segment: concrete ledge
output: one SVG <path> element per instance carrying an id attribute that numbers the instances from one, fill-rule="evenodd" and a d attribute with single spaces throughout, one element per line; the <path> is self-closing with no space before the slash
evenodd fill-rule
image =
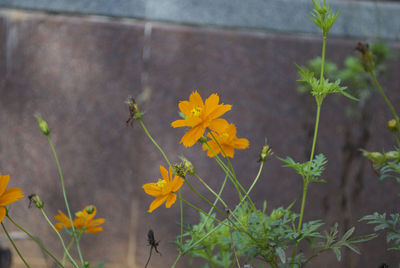
<path id="1" fill-rule="evenodd" d="M 126 17 L 149 20 L 163 21 L 195 25 L 209 25 L 223 27 L 245 28 L 284 32 L 318 33 L 319 29 L 310 22 L 307 17 L 312 8 L 311 0 L 245 0 L 163 0 L 116 0 L 112 1 L 102 0 L 0 0 L 0 7 L 29 9 L 53 12 L 100 15 L 118 17 Z M 336 10 L 342 9 L 338 20 L 331 31 L 332 35 L 348 37 L 365 38 L 375 38 L 391 40 L 400 40 L 400 4 L 387 2 L 330 2 Z"/>

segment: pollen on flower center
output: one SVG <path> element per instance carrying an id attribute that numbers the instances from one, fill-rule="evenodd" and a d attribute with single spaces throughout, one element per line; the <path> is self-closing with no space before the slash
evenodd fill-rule
<path id="1" fill-rule="evenodd" d="M 227 133 L 223 133 L 221 136 L 225 138 L 229 138 L 230 135 Z"/>
<path id="2" fill-rule="evenodd" d="M 191 110 L 191 115 L 194 117 L 199 116 L 201 114 L 202 110 L 202 108 L 200 107 L 196 107 Z"/>
<path id="3" fill-rule="evenodd" d="M 158 188 L 163 189 L 167 183 L 165 180 L 162 180 L 160 178 L 156 184 Z"/>

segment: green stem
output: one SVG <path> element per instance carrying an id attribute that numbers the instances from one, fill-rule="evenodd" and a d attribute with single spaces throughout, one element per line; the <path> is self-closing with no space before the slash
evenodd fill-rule
<path id="1" fill-rule="evenodd" d="M 76 245 L 79 257 L 82 265 L 84 265 L 84 260 L 81 251 L 79 242 L 76 238 L 75 228 L 74 225 L 67 198 L 65 186 L 64 182 L 63 173 L 61 167 L 55 148 L 51 139 L 50 136 L 47 136 L 50 145 L 55 159 L 56 161 L 57 167 L 59 174 L 61 182 L 62 189 L 64 200 L 67 210 L 68 216 L 70 220 L 71 224 L 72 232 L 73 237 L 76 243 Z"/>
<path id="2" fill-rule="evenodd" d="M 377 79 L 373 71 L 370 71 L 369 73 L 373 81 L 377 87 L 380 94 L 383 98 L 390 110 L 397 123 L 397 127 L 399 124 L 399 116 L 398 116 L 394 107 L 385 93 L 383 89 Z M 400 141 L 397 136 L 398 132 L 394 133 L 397 145 L 400 147 Z"/>
<path id="3" fill-rule="evenodd" d="M 324 35 L 323 38 L 322 52 L 321 61 L 321 70 L 320 79 L 320 83 L 324 83 L 324 71 L 325 61 L 326 45 L 327 35 Z"/>
<path id="4" fill-rule="evenodd" d="M 180 247 L 179 251 L 181 252 L 182 251 L 183 243 L 183 205 L 182 201 L 181 190 L 178 190 L 179 201 L 180 207 Z"/>
<path id="5" fill-rule="evenodd" d="M 153 138 L 150 134 L 149 132 L 145 126 L 142 120 L 140 118 L 139 121 L 143 129 L 148 137 L 157 148 L 160 152 L 168 164 L 168 165 L 172 167 L 171 163 L 170 162 L 166 155 L 162 149 Z"/>
<path id="6" fill-rule="evenodd" d="M 22 255 L 15 244 L 13 240 L 10 236 L 5 227 L 3 223 L 1 222 L 2 227 L 7 237 L 13 246 L 15 250 L 19 256 L 21 260 L 22 260 L 26 267 L 30 268 L 30 267 L 23 257 Z"/>
<path id="7" fill-rule="evenodd" d="M 43 209 L 44 208 L 40 208 L 40 210 L 42 213 L 44 217 L 53 230 L 55 231 L 59 238 L 65 253 L 66 253 L 72 264 L 77 268 L 79 268 L 79 266 L 75 261 L 70 254 L 68 249 L 66 247 L 63 239 L 59 232 L 54 226 L 49 219 Z"/>
<path id="8" fill-rule="evenodd" d="M 209 186 L 202 178 L 198 176 L 199 175 L 195 173 L 194 175 L 210 192 L 224 205 L 226 209 L 229 209 L 228 205 L 224 202 L 222 198 Z"/>
<path id="9" fill-rule="evenodd" d="M 69 251 L 72 246 L 74 242 L 74 239 L 72 239 L 68 245 L 67 248 Z M 65 250 L 64 252 L 62 262 L 65 266 L 66 258 L 67 256 Z"/>
<path id="10" fill-rule="evenodd" d="M 257 182 L 261 174 L 263 168 L 264 162 L 265 161 L 261 161 L 259 170 L 252 184 L 246 193 L 246 194 L 242 200 L 243 201 L 247 198 Z"/>
<path id="11" fill-rule="evenodd" d="M 60 267 L 64 267 L 64 265 L 62 265 L 52 253 L 48 251 L 46 247 L 41 243 L 27 231 L 22 227 L 15 222 L 8 214 L 6 217 L 18 228 L 30 237 L 30 239 L 34 241 L 41 249 L 53 259 L 53 261 L 57 263 Z"/>

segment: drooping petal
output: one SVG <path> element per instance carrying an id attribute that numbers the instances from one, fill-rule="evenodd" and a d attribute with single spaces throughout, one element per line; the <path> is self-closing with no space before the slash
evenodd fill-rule
<path id="1" fill-rule="evenodd" d="M 221 104 L 208 115 L 208 118 L 212 120 L 213 119 L 215 119 L 221 116 L 228 111 L 231 110 L 232 105 L 227 105 Z"/>
<path id="2" fill-rule="evenodd" d="M 102 226 L 91 226 L 87 228 L 86 228 L 84 232 L 93 234 L 97 234 L 104 229 L 103 228 Z"/>
<path id="3" fill-rule="evenodd" d="M 233 142 L 233 146 L 238 149 L 245 149 L 249 147 L 249 140 L 248 140 L 244 138 L 235 138 Z"/>
<path id="4" fill-rule="evenodd" d="M 161 195 L 162 193 L 161 189 L 155 184 L 157 183 L 146 183 L 148 184 L 144 184 L 142 187 L 147 194 L 156 197 Z"/>
<path id="5" fill-rule="evenodd" d="M 23 193 L 21 189 L 17 187 L 12 187 L 14 188 L 7 189 L 0 197 L 0 206 L 5 206 L 10 204 L 24 197 Z"/>
<path id="6" fill-rule="evenodd" d="M 165 167 L 161 166 L 160 167 L 160 171 L 162 178 L 163 179 L 168 182 L 169 182 L 169 178 L 167 169 Z"/>
<path id="7" fill-rule="evenodd" d="M 190 147 L 194 145 L 201 137 L 203 134 L 205 130 L 206 129 L 202 126 L 200 125 L 191 129 L 182 137 L 181 142 L 186 147 Z"/>
<path id="8" fill-rule="evenodd" d="M 197 91 L 196 91 L 192 93 L 189 98 L 189 101 L 195 105 L 192 106 L 196 107 L 197 106 L 203 108 L 204 106 L 203 100 L 202 99 L 200 95 Z"/>
<path id="9" fill-rule="evenodd" d="M 155 199 L 150 205 L 148 212 L 150 213 L 160 206 L 161 205 L 163 204 L 168 197 L 168 195 L 163 195 L 165 196 L 160 196 Z"/>
<path id="10" fill-rule="evenodd" d="M 166 202 L 166 208 L 170 208 L 172 205 L 173 204 L 174 204 L 177 198 L 177 195 L 173 193 L 169 194 L 167 199 Z"/>
<path id="11" fill-rule="evenodd" d="M 4 175 L 4 176 L 0 174 L 0 195 L 2 195 L 4 193 L 9 182 L 10 176 L 8 175 Z"/>
<path id="12" fill-rule="evenodd" d="M 220 148 L 219 147 L 216 143 L 215 141 L 211 140 L 207 142 L 210 148 L 205 144 L 202 145 L 203 150 L 208 150 L 207 152 L 207 156 L 211 158 L 218 154 L 220 152 Z"/>
<path id="13" fill-rule="evenodd" d="M 231 137 L 235 137 L 237 132 L 236 126 L 232 123 L 226 128 L 225 132 L 226 131 L 229 135 Z"/>
<path id="14" fill-rule="evenodd" d="M 219 97 L 216 93 L 212 94 L 206 99 L 205 104 L 205 116 L 207 116 L 212 112 L 218 107 Z"/>
<path id="15" fill-rule="evenodd" d="M 172 182 L 173 171 L 172 166 L 169 166 L 169 181 Z"/>
<path id="16" fill-rule="evenodd" d="M 59 222 L 54 225 L 57 230 L 60 231 L 64 228 L 61 227 L 65 226 L 65 228 L 70 229 L 71 229 L 71 224 L 70 220 L 62 211 L 58 210 L 59 215 L 55 215 L 54 218 Z"/>
<path id="17" fill-rule="evenodd" d="M 219 118 L 211 121 L 208 127 L 213 131 L 220 133 L 223 133 L 229 125 L 229 124 L 225 119 Z"/>
<path id="18" fill-rule="evenodd" d="M 2 222 L 6 215 L 6 208 L 4 207 L 0 207 L 0 222 Z"/>
<path id="19" fill-rule="evenodd" d="M 192 104 L 188 101 L 181 101 L 178 106 L 181 112 L 185 115 L 189 117 L 191 115 L 191 111 L 194 107 L 193 108 L 193 104 Z"/>
<path id="20" fill-rule="evenodd" d="M 171 183 L 171 188 L 172 192 L 175 192 L 179 190 L 182 186 L 184 182 L 184 179 L 178 176 L 175 176 L 172 182 Z"/>

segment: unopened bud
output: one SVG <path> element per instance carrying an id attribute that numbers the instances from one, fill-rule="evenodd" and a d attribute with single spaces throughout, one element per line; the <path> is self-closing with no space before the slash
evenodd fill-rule
<path id="1" fill-rule="evenodd" d="M 202 144 L 206 143 L 207 142 L 207 138 L 204 136 L 203 136 L 197 141 L 200 142 Z"/>
<path id="2" fill-rule="evenodd" d="M 129 96 L 125 102 L 128 105 L 130 114 L 128 119 L 126 122 L 127 126 L 131 120 L 131 125 L 133 124 L 134 120 L 140 120 L 142 117 L 143 115 L 144 114 L 140 112 L 137 104 L 136 103 L 134 98 L 130 96 Z"/>
<path id="3" fill-rule="evenodd" d="M 36 194 L 31 194 L 33 195 L 29 195 L 28 197 L 30 201 L 29 207 L 33 201 L 33 203 L 34 203 L 36 207 L 40 209 L 43 208 L 44 204 L 41 200 L 39 196 Z"/>
<path id="4" fill-rule="evenodd" d="M 265 140 L 265 144 L 262 149 L 261 153 L 260 153 L 258 162 L 264 162 L 266 161 L 268 156 L 272 155 L 273 153 L 271 149 L 267 144 L 267 140 Z"/>
<path id="5" fill-rule="evenodd" d="M 390 152 L 386 152 L 385 155 L 384 155 L 387 161 L 392 161 L 390 162 L 399 161 L 400 159 L 400 153 L 397 151 L 388 151 Z"/>
<path id="6" fill-rule="evenodd" d="M 90 267 L 90 263 L 88 261 L 84 261 L 84 268 L 89 268 Z"/>
<path id="7" fill-rule="evenodd" d="M 187 171 L 189 174 L 194 175 L 195 173 L 195 168 L 191 162 L 183 156 L 180 157 L 180 158 L 182 161 L 183 166 L 186 172 Z"/>
<path id="8" fill-rule="evenodd" d="M 95 209 L 96 208 L 92 205 L 90 205 L 86 207 L 85 210 L 89 215 L 93 213 L 94 213 Z"/>
<path id="9" fill-rule="evenodd" d="M 397 120 L 393 119 L 391 120 L 389 120 L 387 124 L 388 129 L 393 132 L 398 131 L 398 124 Z"/>
<path id="10" fill-rule="evenodd" d="M 370 49 L 368 44 L 362 44 L 360 41 L 357 45 L 356 50 L 358 50 L 360 53 L 360 60 L 363 67 L 366 72 L 373 72 L 375 63 L 374 65 L 373 55 Z"/>
<path id="11" fill-rule="evenodd" d="M 381 153 L 377 152 L 369 152 L 364 150 L 360 150 L 362 151 L 364 156 L 366 157 L 375 164 L 379 165 L 383 165 L 385 164 L 386 160 L 385 156 Z"/>
<path id="12" fill-rule="evenodd" d="M 280 208 L 273 210 L 270 216 L 273 220 L 277 220 L 283 216 L 284 215 L 284 211 Z"/>
<path id="13" fill-rule="evenodd" d="M 35 114 L 35 116 L 38 122 L 39 126 L 40 129 L 43 134 L 47 136 L 50 134 L 50 130 L 46 121 L 44 121 L 40 114 Z"/>
<path id="14" fill-rule="evenodd" d="M 174 173 L 178 176 L 184 178 L 185 178 L 185 169 L 182 164 L 182 163 L 178 164 L 175 164 L 173 168 L 174 169 Z"/>

